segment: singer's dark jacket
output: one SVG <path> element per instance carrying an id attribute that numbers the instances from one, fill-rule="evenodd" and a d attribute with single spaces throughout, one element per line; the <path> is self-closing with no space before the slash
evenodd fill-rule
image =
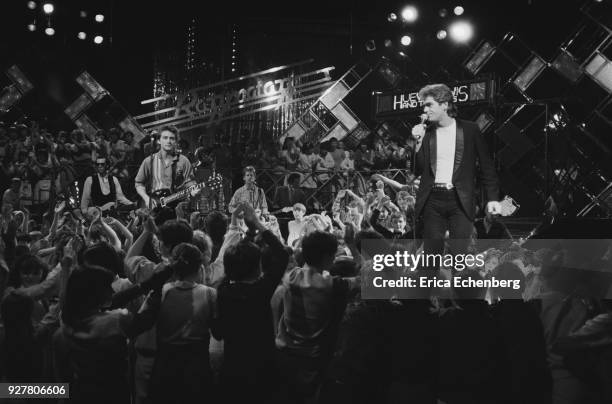
<path id="1" fill-rule="evenodd" d="M 456 124 L 457 129 L 454 164 L 452 182 L 456 189 L 462 207 L 466 215 L 470 220 L 474 220 L 475 212 L 475 186 L 477 175 L 485 192 L 486 202 L 499 200 L 499 191 L 498 180 L 492 160 L 483 137 L 476 123 L 457 119 Z M 421 214 L 435 181 L 437 136 L 435 125 L 429 125 L 424 136 L 422 144 L 416 156 L 415 174 L 421 178 L 416 200 L 416 214 L 418 218 Z"/>

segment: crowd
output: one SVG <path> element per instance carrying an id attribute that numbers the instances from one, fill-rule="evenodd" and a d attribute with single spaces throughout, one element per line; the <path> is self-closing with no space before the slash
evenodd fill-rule
<path id="1" fill-rule="evenodd" d="M 237 197 L 229 202 L 229 211 L 189 212 L 182 209 L 137 210 L 125 220 L 95 213 L 87 220 L 74 213 L 79 209 L 58 198 L 41 220 L 31 219 L 22 183 L 33 184 L 31 204 L 44 203 L 37 195 L 63 193 L 92 170 L 91 162 L 103 156 L 109 159 L 118 178 L 133 178 L 129 166 L 147 152 L 131 146 L 130 134 L 113 131 L 98 134 L 92 143 L 78 131 L 53 136 L 34 127 L 0 128 L 4 190 L 0 227 L 0 315 L 1 321 L 0 381 L 13 382 L 69 382 L 71 402 L 96 403 L 180 403 L 184 402 L 329 403 L 412 402 L 417 403 L 612 403 L 612 308 L 604 292 L 596 297 L 590 287 L 609 288 L 606 271 L 569 271 L 572 253 L 584 257 L 584 251 L 523 248 L 490 216 L 476 223 L 469 251 L 484 253 L 485 266 L 456 272 L 440 270 L 441 277 L 521 279 L 521 289 L 510 292 L 476 287 L 445 290 L 443 296 L 409 300 L 368 300 L 361 297 L 361 283 L 367 281 L 372 265 L 368 241 L 377 240 L 392 248 L 396 239 L 419 238 L 412 193 L 375 171 L 408 164 L 409 147 L 388 141 L 397 154 L 380 142 L 347 153 L 341 143 L 332 139 L 326 146 L 300 146 L 289 138 L 278 156 L 242 171 L 245 186 L 252 183 L 257 169 L 275 161 L 292 174 L 273 196 L 254 204 Z M 321 168 L 373 171 L 364 193 L 340 182 L 331 185 L 334 198 L 329 211 L 314 211 L 305 202 L 308 194 L 299 172 Z M 608 244 L 588 244 L 588 256 L 598 270 L 608 257 Z M 215 151 L 200 147 L 192 157 L 204 165 L 219 161 Z"/>

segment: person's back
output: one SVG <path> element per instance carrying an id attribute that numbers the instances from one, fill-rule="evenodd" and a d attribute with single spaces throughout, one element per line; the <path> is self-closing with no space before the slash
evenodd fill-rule
<path id="1" fill-rule="evenodd" d="M 501 345 L 500 363 L 498 367 L 502 373 L 498 376 L 504 384 L 504 393 L 498 396 L 499 402 L 511 404 L 516 402 L 542 404 L 550 403 L 552 398 L 552 380 L 546 359 L 546 350 L 543 327 L 538 314 L 532 304 L 527 303 L 521 300 L 502 300 L 493 305 L 491 310 Z"/>

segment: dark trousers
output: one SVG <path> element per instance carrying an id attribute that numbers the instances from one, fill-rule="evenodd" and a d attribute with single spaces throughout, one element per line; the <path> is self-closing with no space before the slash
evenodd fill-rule
<path id="1" fill-rule="evenodd" d="M 467 250 L 473 229 L 473 224 L 466 214 L 461 204 L 455 189 L 448 190 L 444 189 L 433 189 L 430 194 L 424 206 L 423 213 L 423 227 L 424 253 L 429 254 L 444 254 L 444 240 L 446 231 L 449 230 L 449 245 L 451 254 L 465 254 Z"/>

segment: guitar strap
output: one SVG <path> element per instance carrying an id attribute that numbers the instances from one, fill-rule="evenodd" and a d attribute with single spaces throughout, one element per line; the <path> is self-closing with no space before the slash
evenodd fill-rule
<path id="1" fill-rule="evenodd" d="M 171 192 L 175 193 L 175 185 L 176 173 L 176 169 L 178 158 L 174 159 L 173 158 L 172 166 L 171 185 Z"/>

